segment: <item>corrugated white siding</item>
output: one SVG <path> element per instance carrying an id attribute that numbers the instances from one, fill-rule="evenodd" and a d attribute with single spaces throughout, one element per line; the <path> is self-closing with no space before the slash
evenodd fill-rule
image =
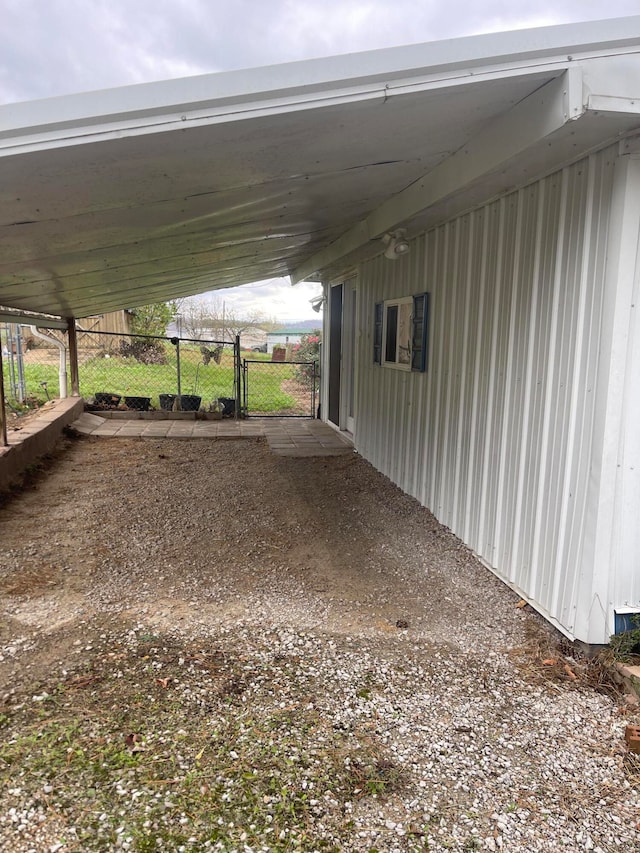
<path id="1" fill-rule="evenodd" d="M 619 470 L 619 482 L 617 492 L 618 503 L 613 532 L 614 552 L 612 561 L 617 567 L 613 594 L 615 605 L 640 611 L 640 392 L 640 257 L 637 257 L 631 301 L 631 311 L 627 347 L 627 359 L 624 383 L 624 401 Z"/>
<path id="2" fill-rule="evenodd" d="M 579 583 L 593 572 L 592 555 L 583 554 L 585 526 L 594 521 L 588 517 L 588 490 L 592 456 L 604 275 L 616 148 L 610 148 L 433 230 L 413 241 L 410 255 L 392 263 L 380 256 L 362 266 L 359 278 L 359 326 L 356 449 L 374 465 L 431 510 L 498 573 L 535 602 L 537 607 L 570 634 L 575 634 Z M 374 302 L 424 291 L 431 292 L 428 373 L 406 373 L 374 365 L 372 333 Z M 581 638 L 598 642 L 580 625 Z"/>
<path id="3" fill-rule="evenodd" d="M 598 433 L 602 435 L 601 467 L 597 497 L 598 517 L 593 544 L 595 567 L 607 566 L 611 569 L 604 579 L 594 572 L 591 601 L 609 600 L 609 609 L 640 611 L 640 398 L 638 393 L 640 378 L 640 199 L 640 137 L 623 142 L 617 165 L 608 255 L 610 259 L 605 283 L 607 291 L 603 324 L 602 351 L 607 358 L 606 370 L 601 370 L 599 397 L 603 402 L 599 407 Z"/>
<path id="4" fill-rule="evenodd" d="M 613 597 L 616 605 L 640 611 L 640 394 L 640 254 L 636 256 L 627 346 L 627 358 L 625 367 L 624 392 L 619 481 L 617 492 L 618 504 L 613 533 L 615 553 L 612 561 L 617 567 Z M 637 239 L 640 245 L 640 232 Z"/>

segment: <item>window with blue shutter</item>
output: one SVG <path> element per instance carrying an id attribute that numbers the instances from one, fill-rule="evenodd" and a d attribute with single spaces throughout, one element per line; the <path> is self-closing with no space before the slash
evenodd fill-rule
<path id="1" fill-rule="evenodd" d="M 425 372 L 427 368 L 429 304 L 429 293 L 423 293 L 414 296 L 385 301 L 375 304 L 374 319 L 374 363 L 396 369 L 418 372 Z"/>
<path id="2" fill-rule="evenodd" d="M 429 293 L 423 293 L 413 297 L 412 339 L 411 358 L 411 370 L 425 373 L 427 367 L 428 341 L 427 333 L 428 325 Z"/>

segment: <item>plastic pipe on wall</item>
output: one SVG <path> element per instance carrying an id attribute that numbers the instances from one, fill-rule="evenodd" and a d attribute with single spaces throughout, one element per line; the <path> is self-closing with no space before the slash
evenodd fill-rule
<path id="1" fill-rule="evenodd" d="M 47 335 L 39 331 L 35 326 L 30 326 L 31 332 L 40 339 L 54 345 L 59 348 L 60 353 L 59 358 L 59 395 L 62 400 L 68 396 L 67 389 L 66 356 L 66 349 L 63 343 L 54 337 Z"/>

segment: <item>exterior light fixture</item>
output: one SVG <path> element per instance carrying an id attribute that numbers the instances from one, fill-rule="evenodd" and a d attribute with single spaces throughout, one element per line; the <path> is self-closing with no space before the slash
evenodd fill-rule
<path id="1" fill-rule="evenodd" d="M 322 296 L 317 296 L 310 300 L 311 306 L 313 311 L 319 314 L 325 302 L 324 296 L 320 295 Z"/>
<path id="2" fill-rule="evenodd" d="M 384 255 L 388 260 L 396 260 L 401 256 L 407 254 L 410 250 L 410 246 L 405 237 L 406 233 L 406 229 L 397 229 L 396 231 L 384 234 L 382 240 L 386 247 Z"/>

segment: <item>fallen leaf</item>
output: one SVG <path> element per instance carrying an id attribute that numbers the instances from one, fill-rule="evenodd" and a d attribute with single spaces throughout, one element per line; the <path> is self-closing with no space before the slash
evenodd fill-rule
<path id="1" fill-rule="evenodd" d="M 568 664 L 564 664 L 564 669 L 568 677 L 572 680 L 577 680 L 577 676 L 576 675 Z"/>
<path id="2" fill-rule="evenodd" d="M 125 736 L 125 742 L 127 746 L 132 752 L 134 754 L 145 751 L 145 747 L 142 741 L 142 736 L 138 734 L 134 733 L 130 733 Z"/>
<path id="3" fill-rule="evenodd" d="M 552 666 L 557 664 L 558 663 L 557 659 L 553 658 L 547 658 L 549 659 L 545 659 L 542 661 L 543 665 Z"/>
<path id="4" fill-rule="evenodd" d="M 518 601 L 518 602 L 515 606 L 520 609 L 524 608 L 527 604 L 526 600 L 522 599 Z"/>
<path id="5" fill-rule="evenodd" d="M 171 679 L 167 677 L 168 678 L 156 678 L 156 684 L 166 689 Z"/>
<path id="6" fill-rule="evenodd" d="M 96 675 L 89 675 L 79 676 L 73 679 L 68 682 L 70 686 L 75 687 L 83 687 L 87 686 L 96 680 Z"/>

